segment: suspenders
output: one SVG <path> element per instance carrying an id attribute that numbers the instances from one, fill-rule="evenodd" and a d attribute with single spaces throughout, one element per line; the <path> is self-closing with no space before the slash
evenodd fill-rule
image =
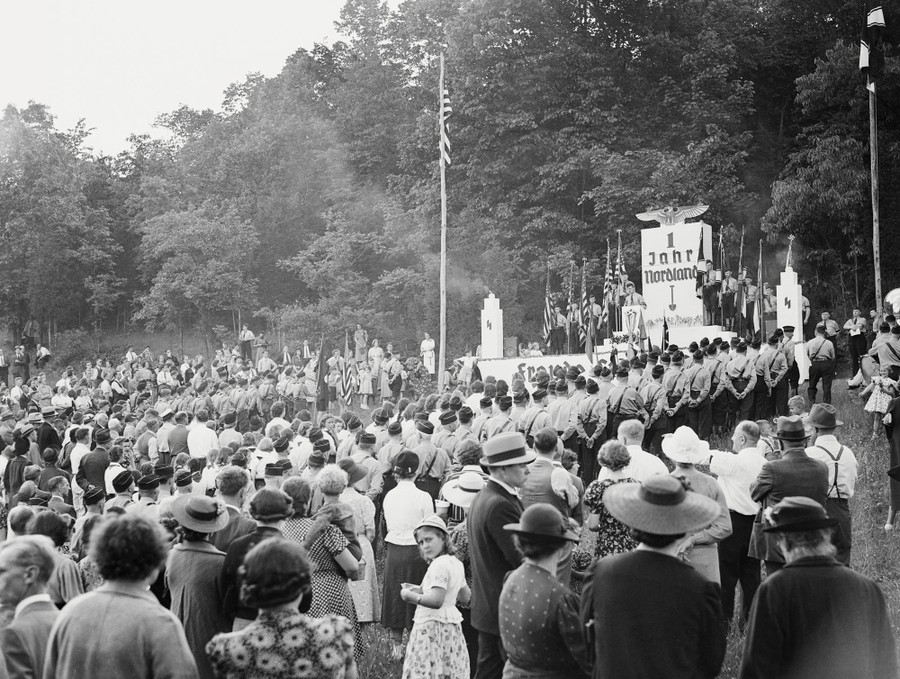
<path id="1" fill-rule="evenodd" d="M 835 478 L 832 484 L 828 491 L 829 496 L 833 489 L 838 499 L 842 499 L 841 494 L 837 486 L 838 474 L 838 462 L 840 461 L 844 448 L 842 444 L 836 456 L 829 451 L 821 445 L 814 446 L 825 452 L 834 463 Z"/>

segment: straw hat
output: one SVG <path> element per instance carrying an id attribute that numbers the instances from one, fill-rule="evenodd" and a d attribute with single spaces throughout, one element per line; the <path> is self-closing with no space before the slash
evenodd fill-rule
<path id="1" fill-rule="evenodd" d="M 520 432 L 506 432 L 495 436 L 484 443 L 483 448 L 484 456 L 481 461 L 482 465 L 487 467 L 508 466 L 519 464 L 527 464 L 533 462 L 537 455 L 528 449 L 525 438 Z"/>
<path id="2" fill-rule="evenodd" d="M 471 471 L 463 473 L 459 476 L 448 481 L 443 487 L 441 491 L 445 499 L 453 505 L 466 509 L 468 509 L 479 491 L 484 487 L 486 483 L 482 475 L 477 472 Z"/>
<path id="3" fill-rule="evenodd" d="M 174 517 L 180 525 L 187 529 L 202 533 L 215 533 L 229 524 L 229 516 L 223 501 L 201 495 L 186 494 L 177 496 L 172 503 L 171 509 Z"/>
<path id="4" fill-rule="evenodd" d="M 678 535 L 695 532 L 710 525 L 720 512 L 719 503 L 699 493 L 687 491 L 678 479 L 666 474 L 657 474 L 647 478 L 643 483 L 621 483 L 610 486 L 604 495 L 604 504 L 612 516 L 631 528 L 658 535 Z"/>
<path id="5" fill-rule="evenodd" d="M 679 426 L 674 433 L 665 435 L 662 440 L 662 449 L 665 455 L 674 462 L 685 464 L 700 464 L 709 459 L 710 451 L 708 442 L 700 440 L 695 431 L 686 426 Z"/>

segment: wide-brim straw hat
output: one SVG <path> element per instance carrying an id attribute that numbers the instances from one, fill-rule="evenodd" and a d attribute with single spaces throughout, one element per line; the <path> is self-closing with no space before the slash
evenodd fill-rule
<path id="1" fill-rule="evenodd" d="M 201 533 L 213 533 L 223 529 L 229 522 L 229 515 L 223 502 L 214 498 L 198 495 L 178 495 L 172 503 L 171 511 L 173 516 L 182 527 Z"/>
<path id="2" fill-rule="evenodd" d="M 648 533 L 660 535 L 677 535 L 693 533 L 710 525 L 720 512 L 720 506 L 716 501 L 698 493 L 686 490 L 680 480 L 667 474 L 657 474 L 647 478 L 643 483 L 621 483 L 610 486 L 604 494 L 604 504 L 611 515 L 627 526 Z"/>
<path id="3" fill-rule="evenodd" d="M 483 457 L 481 461 L 482 465 L 488 467 L 510 466 L 520 464 L 528 464 L 536 460 L 536 454 L 528 449 L 524 435 L 517 432 L 506 432 L 495 436 L 484 443 L 483 448 Z"/>
<path id="4" fill-rule="evenodd" d="M 708 442 L 700 440 L 697 434 L 690 428 L 686 426 L 680 426 L 671 434 L 665 435 L 662 440 L 662 449 L 664 454 L 674 462 L 685 464 L 701 464 L 710 458 L 710 448 Z"/>
<path id="5" fill-rule="evenodd" d="M 449 480 L 443 487 L 441 491 L 445 500 L 456 506 L 466 509 L 470 507 L 474 499 L 486 484 L 485 479 L 477 472 L 471 471 L 462 473 L 459 477 Z"/>

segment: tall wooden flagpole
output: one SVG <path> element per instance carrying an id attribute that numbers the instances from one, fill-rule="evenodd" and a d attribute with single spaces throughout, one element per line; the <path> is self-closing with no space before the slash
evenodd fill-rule
<path id="1" fill-rule="evenodd" d="M 441 224 L 440 283 L 440 328 L 438 378 L 438 393 L 444 393 L 444 378 L 446 367 L 446 278 L 447 256 L 447 216 L 445 166 L 445 100 L 444 77 L 444 55 L 440 54 L 439 109 L 439 140 L 440 172 L 441 212 Z"/>
<path id="2" fill-rule="evenodd" d="M 873 229 L 873 260 L 876 313 L 880 316 L 883 310 L 883 301 L 880 262 L 880 228 L 879 205 L 878 158 L 877 119 L 877 102 L 875 90 L 876 85 L 873 81 L 869 87 L 868 95 L 869 107 L 869 119 L 870 127 L 869 131 L 870 151 L 871 191 Z"/>

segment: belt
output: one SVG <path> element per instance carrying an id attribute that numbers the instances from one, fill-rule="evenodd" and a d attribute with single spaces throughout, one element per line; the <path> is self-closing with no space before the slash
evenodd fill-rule
<path id="1" fill-rule="evenodd" d="M 816 358 L 818 359 L 813 359 L 812 362 L 828 362 L 834 360 L 830 358 Z"/>

